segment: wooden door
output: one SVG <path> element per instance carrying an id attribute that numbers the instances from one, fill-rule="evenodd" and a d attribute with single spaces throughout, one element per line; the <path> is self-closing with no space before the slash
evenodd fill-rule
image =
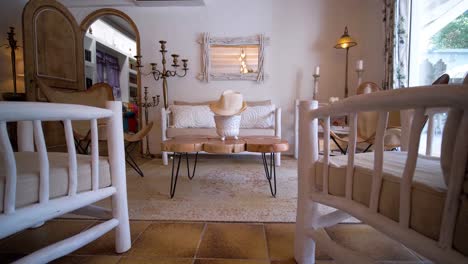
<path id="1" fill-rule="evenodd" d="M 84 81 L 84 73 L 83 46 L 80 29 L 76 21 L 66 7 L 54 0 L 30 0 L 25 7 L 23 11 L 23 28 L 24 50 L 25 77 L 26 91 L 28 100 L 33 101 L 45 101 L 45 97 L 40 92 L 37 87 L 33 82 L 34 78 L 39 78 L 50 87 L 58 89 L 85 90 Z"/>
<path id="2" fill-rule="evenodd" d="M 80 29 L 76 21 L 66 7 L 54 0 L 30 0 L 23 9 L 23 36 L 25 80 L 25 88 L 28 101 L 46 101 L 45 97 L 39 89 L 38 85 L 34 82 L 35 78 L 39 79 L 45 84 L 54 89 L 69 90 L 85 90 L 84 79 L 84 57 L 83 46 Z M 63 125 L 59 122 L 44 122 L 43 125 L 47 147 L 51 150 L 58 151 L 65 150 L 65 138 L 63 129 Z"/>

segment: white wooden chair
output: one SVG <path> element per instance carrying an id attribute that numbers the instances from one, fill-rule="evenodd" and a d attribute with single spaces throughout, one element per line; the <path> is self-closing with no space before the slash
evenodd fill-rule
<path id="1" fill-rule="evenodd" d="M 115 249 L 118 254 L 129 250 L 131 245 L 127 202 L 125 160 L 122 118 L 122 107 L 120 102 L 109 101 L 106 105 L 108 109 L 80 105 L 28 102 L 0 102 L 0 239 L 30 227 L 34 227 L 48 220 L 70 212 L 104 212 L 90 205 L 107 197 L 112 197 L 112 212 L 111 219 L 71 237 L 48 246 L 20 259 L 16 263 L 46 263 L 76 250 L 115 228 L 116 236 Z M 41 121 L 63 121 L 68 153 L 47 152 Z M 77 155 L 74 144 L 72 122 L 78 120 L 89 120 L 91 129 L 91 155 Z M 99 157 L 98 142 L 98 119 L 106 119 L 109 157 Z M 18 122 L 18 152 L 13 152 L 7 131 L 6 122 Z"/>
<path id="2" fill-rule="evenodd" d="M 353 216 L 436 263 L 468 263 L 468 177 L 466 171 L 468 156 L 468 85 L 436 85 L 379 92 L 356 96 L 319 108 L 317 101 L 301 101 L 300 112 L 298 178 L 298 204 L 296 224 L 295 258 L 298 263 L 315 263 L 315 243 L 338 263 L 374 263 L 375 260 L 344 247 L 331 240 L 324 228 L 337 224 L 349 217 Z M 441 159 L 418 155 L 420 136 L 426 117 L 427 110 L 449 111 L 443 137 Z M 408 152 L 384 152 L 384 134 L 389 112 L 414 109 L 414 115 L 409 136 Z M 318 156 L 318 119 L 323 119 L 325 134 L 330 134 L 330 116 L 347 115 L 350 125 L 349 153 L 345 156 L 330 157 L 330 138 L 324 135 L 325 147 L 323 158 Z M 357 122 L 357 113 L 375 111 L 379 112 L 374 152 L 356 154 Z M 331 213 L 323 214 L 319 209 L 320 203 L 337 209 Z"/>

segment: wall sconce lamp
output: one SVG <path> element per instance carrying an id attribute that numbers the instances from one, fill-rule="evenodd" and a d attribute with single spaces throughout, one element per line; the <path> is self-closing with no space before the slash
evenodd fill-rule
<path id="1" fill-rule="evenodd" d="M 346 49 L 346 53 L 345 74 L 345 98 L 348 97 L 348 58 L 349 48 L 353 47 L 357 45 L 357 43 L 353 38 L 352 39 L 348 33 L 348 29 L 346 25 L 344 33 L 337 41 L 335 46 L 333 46 L 337 49 Z"/>

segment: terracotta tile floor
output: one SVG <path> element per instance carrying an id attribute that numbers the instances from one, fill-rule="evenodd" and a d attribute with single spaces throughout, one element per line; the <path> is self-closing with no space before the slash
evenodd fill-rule
<path id="1" fill-rule="evenodd" d="M 114 254 L 113 249 L 114 234 L 110 232 L 92 243 L 52 263 L 135 263 L 142 264 L 147 263 L 170 264 L 265 264 L 269 263 L 282 264 L 295 263 L 293 259 L 294 224 L 231 223 L 171 222 L 131 221 L 132 249 L 124 254 Z M 381 263 L 416 263 L 420 264 L 425 263 L 416 255 L 398 243 L 390 239 L 366 225 L 360 224 L 341 224 L 332 228 L 327 229 L 328 234 L 336 241 L 353 249 L 369 254 Z M 95 225 L 98 221 L 88 220 L 54 220 L 48 222 L 40 228 L 27 230 L 0 241 L 0 263 L 8 263 L 26 254 Z M 317 252 L 318 264 L 335 263 L 318 247 Z"/>

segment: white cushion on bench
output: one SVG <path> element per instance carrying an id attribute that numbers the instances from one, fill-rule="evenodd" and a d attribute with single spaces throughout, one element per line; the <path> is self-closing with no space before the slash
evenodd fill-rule
<path id="1" fill-rule="evenodd" d="M 172 113 L 170 120 L 170 127 L 177 128 L 215 128 L 214 114 L 208 105 L 193 105 L 183 104 L 181 105 L 171 105 L 169 108 Z M 274 128 L 275 105 L 271 104 L 266 105 L 256 105 L 250 106 L 249 104 L 245 111 L 241 113 L 241 121 L 240 128 L 252 129 L 261 128 L 263 129 L 268 128 Z"/>
<path id="2" fill-rule="evenodd" d="M 447 189 L 444 179 L 439 159 L 424 156 L 420 156 L 417 162 L 412 186 L 412 192 L 410 224 L 412 228 L 420 233 L 433 239 L 438 239 Z M 399 220 L 399 210 L 400 184 L 408 152 L 393 152 L 384 152 L 383 177 L 378 212 L 395 221 Z M 355 154 L 355 165 L 353 181 L 353 200 L 369 207 L 369 205 L 374 167 L 374 152 Z M 348 156 L 331 156 L 329 170 L 329 194 L 345 197 L 346 168 Z M 458 217 L 457 232 L 454 239 L 454 247 L 468 255 L 468 237 L 463 238 L 459 235 L 468 233 L 468 225 L 464 219 L 468 213 L 468 207 L 465 200 Z M 315 184 L 321 190 L 323 181 L 323 162 L 321 158 L 315 169 L 316 175 Z"/>
<path id="3" fill-rule="evenodd" d="M 39 202 L 39 161 L 37 152 L 17 152 L 15 155 L 17 171 L 16 208 Z M 48 156 L 50 167 L 50 198 L 54 198 L 67 195 L 68 191 L 69 176 L 68 171 L 68 153 L 48 152 Z M 91 190 L 91 155 L 77 155 L 78 188 L 78 192 Z M 111 182 L 110 169 L 108 159 L 104 157 L 100 157 L 99 164 L 99 188 L 111 186 Z M 0 211 L 3 211 L 3 205 L 6 171 L 2 163 L 0 169 Z"/>

